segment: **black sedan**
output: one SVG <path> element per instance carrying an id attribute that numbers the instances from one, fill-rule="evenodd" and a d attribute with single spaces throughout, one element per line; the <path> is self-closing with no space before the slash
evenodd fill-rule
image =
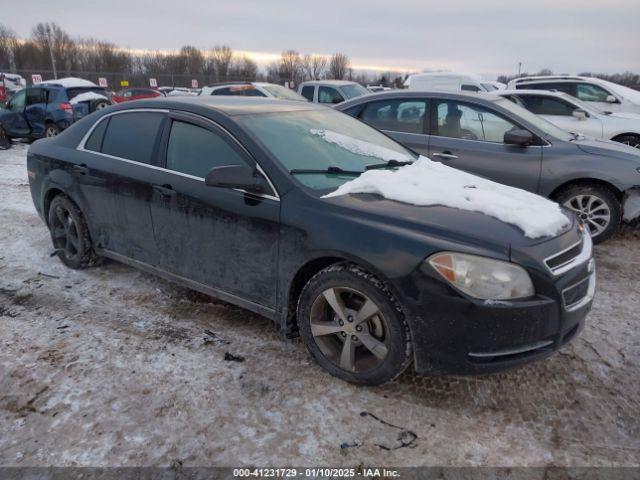
<path id="1" fill-rule="evenodd" d="M 111 107 L 85 118 L 59 136 L 34 143 L 28 153 L 28 172 L 33 203 L 50 230 L 55 251 L 62 262 L 73 269 L 97 265 L 104 258 L 120 261 L 271 318 L 286 336 L 301 335 L 312 356 L 330 373 L 351 382 L 372 385 L 391 380 L 412 363 L 420 374 L 485 373 L 546 357 L 576 337 L 591 306 L 595 282 L 590 238 L 573 214 L 559 234 L 531 240 L 518 227 L 481 213 L 438 205 L 414 206 L 367 193 L 323 197 L 369 168 L 386 168 L 373 158 L 378 150 L 417 160 L 417 155 L 374 129 L 341 113 L 317 105 L 266 99 L 185 97 L 138 101 Z M 318 131 L 332 131 L 368 147 L 364 153 L 324 140 Z"/>

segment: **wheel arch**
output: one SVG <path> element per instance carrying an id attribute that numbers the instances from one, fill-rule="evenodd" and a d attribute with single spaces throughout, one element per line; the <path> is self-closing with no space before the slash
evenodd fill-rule
<path id="1" fill-rule="evenodd" d="M 612 141 L 617 141 L 618 138 L 626 136 L 632 136 L 636 137 L 640 139 L 640 133 L 636 132 L 624 132 L 622 133 L 617 133 L 613 136 L 611 138 Z"/>
<path id="2" fill-rule="evenodd" d="M 554 200 L 557 198 L 561 191 L 572 186 L 577 186 L 596 185 L 604 187 L 615 193 L 617 199 L 621 202 L 624 194 L 622 191 L 613 184 L 605 180 L 588 177 L 584 177 L 582 178 L 569 180 L 554 188 L 554 189 L 548 197 Z"/>

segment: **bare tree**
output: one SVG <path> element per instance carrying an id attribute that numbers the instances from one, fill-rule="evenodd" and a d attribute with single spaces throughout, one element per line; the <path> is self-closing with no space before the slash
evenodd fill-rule
<path id="1" fill-rule="evenodd" d="M 37 48 L 42 65 L 47 64 L 45 59 L 49 58 L 54 74 L 57 69 L 68 75 L 75 66 L 75 60 L 77 48 L 75 43 L 63 29 L 54 23 L 37 23 L 32 32 L 32 42 Z"/>
<path id="2" fill-rule="evenodd" d="M 205 67 L 205 71 L 213 73 L 217 82 L 226 81 L 229 75 L 229 70 L 233 57 L 233 52 L 231 48 L 225 44 L 221 46 L 215 46 L 209 53 L 209 65 Z"/>
<path id="3" fill-rule="evenodd" d="M 301 65 L 305 76 L 312 80 L 316 80 L 320 79 L 326 68 L 327 64 L 327 57 L 320 55 L 310 55 L 306 54 L 302 59 Z"/>
<path id="4" fill-rule="evenodd" d="M 331 58 L 329 64 L 329 74 L 330 78 L 339 80 L 343 79 L 348 72 L 350 65 L 350 61 L 348 56 L 342 53 L 335 53 Z"/>
<path id="5" fill-rule="evenodd" d="M 236 80 L 249 81 L 255 81 L 258 73 L 258 66 L 255 62 L 245 55 L 240 56 L 235 56 L 230 67 L 229 72 L 231 77 Z"/>
<path id="6" fill-rule="evenodd" d="M 301 77 L 302 70 L 301 66 L 302 62 L 300 55 L 296 50 L 288 50 L 283 52 L 282 53 L 279 62 L 279 75 L 281 80 L 298 83 Z"/>
<path id="7" fill-rule="evenodd" d="M 0 23 L 0 70 L 15 70 L 15 52 L 17 45 L 17 38 L 14 31 Z"/>

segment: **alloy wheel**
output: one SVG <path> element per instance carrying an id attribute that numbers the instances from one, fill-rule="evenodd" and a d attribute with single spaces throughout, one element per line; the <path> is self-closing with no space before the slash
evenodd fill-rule
<path id="1" fill-rule="evenodd" d="M 45 133 L 45 137 L 50 138 L 50 137 L 54 137 L 58 135 L 58 131 L 55 127 L 51 126 L 50 126 L 46 128 Z"/>
<path id="2" fill-rule="evenodd" d="M 109 105 L 109 104 L 105 102 L 101 102 L 97 104 L 95 108 L 96 111 L 101 110 L 108 107 Z"/>
<path id="3" fill-rule="evenodd" d="M 70 260 L 80 254 L 80 238 L 77 225 L 69 211 L 59 205 L 55 209 L 55 215 L 51 223 L 51 229 L 54 246 L 57 250 L 64 252 L 65 256 Z"/>
<path id="4" fill-rule="evenodd" d="M 624 144 L 635 148 L 639 148 L 640 150 L 640 139 L 634 138 L 621 142 Z"/>
<path id="5" fill-rule="evenodd" d="M 568 199 L 563 205 L 576 213 L 589 228 L 592 237 L 596 237 L 606 229 L 611 221 L 611 212 L 609 207 L 605 201 L 598 196 L 584 194 L 586 195 L 577 195 Z"/>
<path id="6" fill-rule="evenodd" d="M 351 372 L 361 372 L 376 368 L 387 358 L 389 327 L 378 305 L 364 293 L 348 287 L 334 287 L 324 291 L 315 300 L 311 308 L 310 317 L 311 332 L 316 343 L 325 357 L 335 365 L 344 370 Z"/>

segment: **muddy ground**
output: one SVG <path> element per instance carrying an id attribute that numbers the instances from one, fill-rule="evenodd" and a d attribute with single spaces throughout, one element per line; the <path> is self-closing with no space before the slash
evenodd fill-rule
<path id="1" fill-rule="evenodd" d="M 640 236 L 633 228 L 597 248 L 598 294 L 583 334 L 553 358 L 509 372 L 474 378 L 419 378 L 408 372 L 393 383 L 377 388 L 353 387 L 329 376 L 312 362 L 300 340 L 284 341 L 266 319 L 116 263 L 83 271 L 71 271 L 50 255 L 51 247 L 47 230 L 34 211 L 27 185 L 25 162 L 26 146 L 17 144 L 12 150 L 0 152 L 0 465 L 36 466 L 45 465 L 69 466 L 156 465 L 178 461 L 186 465 L 461 465 L 638 465 L 640 461 Z"/>

